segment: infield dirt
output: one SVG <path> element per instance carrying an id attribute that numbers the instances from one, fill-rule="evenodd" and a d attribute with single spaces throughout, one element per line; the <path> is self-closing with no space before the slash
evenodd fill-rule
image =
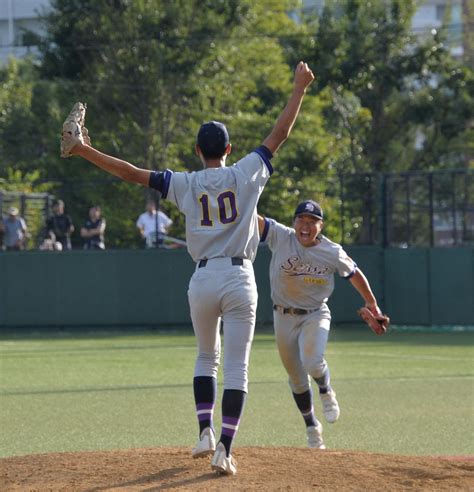
<path id="1" fill-rule="evenodd" d="M 109 491 L 210 490 L 272 490 L 301 491 L 313 489 L 326 490 L 363 490 L 474 490 L 474 457 L 426 457 L 329 450 L 324 451 L 289 447 L 235 447 L 234 456 L 238 463 L 238 474 L 234 476 L 218 476 L 210 469 L 210 458 L 193 460 L 190 455 L 190 449 L 173 447 L 93 452 L 40 454 L 0 459 L 1 470 L 0 487 L 2 491 L 16 490 L 29 491 Z"/>

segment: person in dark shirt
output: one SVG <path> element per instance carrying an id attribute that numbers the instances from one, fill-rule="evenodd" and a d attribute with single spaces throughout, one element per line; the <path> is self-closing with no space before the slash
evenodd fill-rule
<path id="1" fill-rule="evenodd" d="M 105 250 L 104 235 L 106 224 L 105 218 L 101 218 L 101 208 L 98 206 L 92 206 L 89 211 L 89 217 L 86 221 L 80 232 L 81 236 L 84 240 L 84 249 L 92 249 Z"/>
<path id="2" fill-rule="evenodd" d="M 49 217 L 46 223 L 46 236 L 55 241 L 62 243 L 62 250 L 71 250 L 71 235 L 74 230 L 74 226 L 70 217 L 70 216 L 64 213 L 65 207 L 63 200 L 58 200 L 53 203 L 53 215 Z"/>

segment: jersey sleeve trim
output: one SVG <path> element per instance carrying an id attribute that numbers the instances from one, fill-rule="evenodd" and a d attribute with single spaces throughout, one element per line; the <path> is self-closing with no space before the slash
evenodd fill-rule
<path id="1" fill-rule="evenodd" d="M 356 272 L 357 268 L 357 265 L 354 261 L 354 267 L 351 273 L 348 275 L 344 277 L 343 278 L 347 280 L 348 280 L 354 276 Z"/>
<path id="2" fill-rule="evenodd" d="M 274 174 L 273 173 L 273 168 L 271 163 L 270 160 L 273 156 L 271 152 L 266 146 L 262 145 L 260 146 L 254 150 L 262 159 L 267 167 L 268 170 L 270 175 Z"/>
<path id="3" fill-rule="evenodd" d="M 151 171 L 149 179 L 149 187 L 157 190 L 161 192 L 162 198 L 167 198 L 168 193 L 171 179 L 173 172 L 169 170 L 163 171 Z"/>
<path id="4" fill-rule="evenodd" d="M 260 242 L 264 243 L 266 239 L 268 234 L 270 223 L 270 222 L 266 217 L 264 220 L 264 229 L 260 239 Z"/>

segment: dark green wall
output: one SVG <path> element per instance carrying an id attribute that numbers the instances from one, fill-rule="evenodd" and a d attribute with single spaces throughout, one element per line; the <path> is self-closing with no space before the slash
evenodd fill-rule
<path id="1" fill-rule="evenodd" d="M 93 251 L 0 253 L 0 327 L 126 326 L 133 327 L 190 324 L 187 300 L 187 285 L 194 268 L 193 262 L 185 251 L 148 250 L 118 251 L 102 252 Z M 367 276 L 380 304 L 395 324 L 414 325 L 474 325 L 474 248 L 384 249 L 376 247 L 347 247 L 348 252 Z M 336 289 L 329 302 L 335 322 L 352 322 L 358 320 L 356 310 L 364 303 L 348 281 L 336 277 Z M 268 268 L 271 253 L 264 247 L 259 249 L 255 269 L 259 290 L 258 323 L 270 323 L 272 318 Z"/>

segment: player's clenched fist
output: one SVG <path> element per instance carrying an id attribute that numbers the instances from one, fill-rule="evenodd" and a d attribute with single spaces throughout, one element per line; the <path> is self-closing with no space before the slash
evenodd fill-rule
<path id="1" fill-rule="evenodd" d="M 300 61 L 296 68 L 295 73 L 295 81 L 294 79 L 295 86 L 299 86 L 305 90 L 313 81 L 315 77 L 312 71 L 304 61 Z"/>

